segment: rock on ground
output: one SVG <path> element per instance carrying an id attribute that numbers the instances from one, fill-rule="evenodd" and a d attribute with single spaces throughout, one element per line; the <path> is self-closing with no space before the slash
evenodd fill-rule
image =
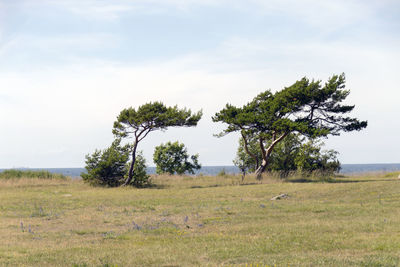
<path id="1" fill-rule="evenodd" d="M 272 200 L 279 200 L 284 198 L 288 198 L 289 197 L 288 194 L 281 194 L 276 196 L 272 198 L 270 199 Z"/>

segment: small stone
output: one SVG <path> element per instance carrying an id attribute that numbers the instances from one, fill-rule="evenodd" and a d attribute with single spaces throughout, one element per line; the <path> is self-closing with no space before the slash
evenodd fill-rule
<path id="1" fill-rule="evenodd" d="M 272 198 L 270 199 L 272 200 L 279 200 L 284 198 L 288 198 L 289 197 L 288 194 L 281 194 L 276 196 Z"/>

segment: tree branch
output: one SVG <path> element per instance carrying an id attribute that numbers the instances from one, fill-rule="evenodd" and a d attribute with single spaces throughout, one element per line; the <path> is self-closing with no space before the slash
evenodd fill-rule
<path id="1" fill-rule="evenodd" d="M 264 139 L 261 137 L 259 137 L 259 143 L 262 154 L 262 157 L 264 161 L 267 161 L 267 157 L 266 152 L 264 146 Z"/>
<path id="2" fill-rule="evenodd" d="M 257 156 L 250 152 L 248 148 L 248 142 L 246 137 L 243 131 L 241 131 L 241 134 L 244 142 L 244 146 L 246 153 L 247 153 L 255 160 L 257 168 L 258 168 L 259 164 L 259 160 L 258 160 Z"/>
<path id="3" fill-rule="evenodd" d="M 148 133 L 152 131 L 152 129 L 147 129 L 148 131 L 144 134 L 145 135 L 138 139 L 138 141 L 139 141 L 143 140 L 148 134 Z"/>
<path id="4" fill-rule="evenodd" d="M 275 132 L 274 135 L 274 139 L 270 146 L 267 148 L 266 152 L 266 156 L 269 156 L 271 153 L 275 145 L 279 142 L 289 134 L 289 132 L 286 132 L 284 133 L 276 139 L 275 138 Z"/>

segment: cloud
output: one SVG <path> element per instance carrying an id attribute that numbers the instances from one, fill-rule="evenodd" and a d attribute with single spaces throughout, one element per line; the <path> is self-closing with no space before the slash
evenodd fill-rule
<path id="1" fill-rule="evenodd" d="M 22 9 L 26 10 L 30 10 L 30 12 L 36 12 L 44 7 L 48 8 L 55 7 L 89 19 L 114 20 L 118 19 L 122 15 L 127 12 L 132 11 L 135 7 L 128 1 L 120 1 L 116 0 L 114 1 L 92 0 L 59 0 L 55 1 L 49 0 L 35 1 L 37 0 L 25 0 L 23 3 Z"/>
<path id="2" fill-rule="evenodd" d="M 231 9 L 242 11 L 252 12 L 254 15 L 285 16 L 296 20 L 300 20 L 321 28 L 326 27 L 334 28 L 367 18 L 380 9 L 399 5 L 396 0 L 367 1 L 357 0 L 345 0 L 329 1 L 307 0 L 298 1 L 296 0 L 250 0 L 246 1 L 240 0 L 115 0 L 111 1 L 105 0 L 22 0 L 15 3 L 22 3 L 23 9 L 29 9 L 33 7 L 57 7 L 68 11 L 74 14 L 91 19 L 113 20 L 117 19 L 126 14 L 133 12 L 143 14 L 168 12 L 172 9 L 182 12 L 191 12 L 200 7 Z"/>
<path id="3" fill-rule="evenodd" d="M 0 67 L 2 71 L 21 70 L 29 70 L 33 68 L 42 68 L 46 69 L 46 66 L 58 67 L 65 65 L 84 62 L 86 60 L 91 61 L 94 66 L 99 54 L 118 48 L 121 41 L 120 37 L 111 33 L 95 33 L 75 34 L 66 34 L 38 36 L 28 33 L 23 33 L 12 36 L 0 43 Z"/>
<path id="4" fill-rule="evenodd" d="M 346 25 L 366 16 L 370 13 L 370 8 L 361 1 L 342 0 L 334 1 L 302 0 L 304 1 L 288 0 L 271 0 L 267 1 L 257 0 L 251 0 L 251 2 L 260 7 L 262 12 L 270 14 L 279 13 L 280 15 L 284 14 L 288 17 L 298 20 L 301 20 L 318 27 L 325 27 L 329 25 L 334 27 Z"/>
<path id="5" fill-rule="evenodd" d="M 36 151 L 53 151 L 61 147 L 68 147 L 70 152 L 75 151 L 67 161 L 73 166 L 82 166 L 85 154 L 98 148 L 107 146 L 112 139 L 111 130 L 112 124 L 119 112 L 124 108 L 131 106 L 137 106 L 150 101 L 160 100 L 169 105 L 185 106 L 197 110 L 204 108 L 206 115 L 206 123 L 200 131 L 204 136 L 191 141 L 188 146 L 195 150 L 200 150 L 204 145 L 198 139 L 214 139 L 212 135 L 215 131 L 214 127 L 210 127 L 210 112 L 216 111 L 221 104 L 218 100 L 224 97 L 224 92 L 228 86 L 233 96 L 240 92 L 231 87 L 235 82 L 238 86 L 245 81 L 233 75 L 224 75 L 220 77 L 200 72 L 183 72 L 179 70 L 163 66 L 150 66 L 142 68 L 122 67 L 115 66 L 105 67 L 94 67 L 71 66 L 67 68 L 42 72 L 21 73 L 13 75 L 3 73 L 0 77 L 0 88 L 6 88 L 5 93 L 10 94 L 19 99 L 19 103 L 6 107 L 2 107 L 1 114 L 10 114 L 0 118 L 3 128 L 1 144 L 5 151 L 12 151 L 23 154 L 30 153 L 34 159 Z M 140 149 L 146 149 L 146 155 L 150 161 L 154 145 L 167 141 L 166 136 L 160 133 L 153 135 L 152 141 Z M 18 140 L 18 145 L 11 145 L 7 140 Z M 210 153 L 202 157 L 216 157 Z M 55 166 L 61 166 L 66 163 L 58 162 Z M 25 165 L 21 163 L 8 163 L 12 165 Z M 32 167 L 33 162 L 24 161 Z M 81 154 L 80 158 L 75 156 L 77 152 Z M 27 147 L 31 149 L 27 152 L 23 150 Z"/>
<path id="6" fill-rule="evenodd" d="M 139 64 L 125 64 L 97 59 L 93 61 L 78 58 L 67 65 L 24 72 L 4 72 L 0 74 L 0 86 L 3 95 L 10 95 L 19 102 L 2 108 L 1 114 L 12 114 L 12 116 L 1 116 L 0 121 L 4 128 L 2 132 L 4 138 L 0 142 L 1 147 L 22 153 L 25 147 L 31 147 L 33 156 L 37 150 L 54 151 L 68 148 L 67 155 L 58 157 L 64 161 L 53 161 L 55 166 L 61 166 L 67 162 L 72 166 L 82 166 L 85 154 L 109 144 L 112 138 L 111 131 L 112 124 L 121 109 L 131 106 L 136 107 L 146 102 L 159 100 L 169 105 L 185 106 L 195 110 L 204 109 L 204 118 L 196 129 L 179 129 L 151 135 L 140 147 L 145 150 L 145 155 L 150 163 L 154 146 L 170 140 L 176 140 L 177 136 L 195 153 L 200 152 L 205 164 L 230 164 L 230 157 L 234 157 L 238 137 L 234 135 L 220 139 L 211 136 L 222 129 L 222 125 L 212 123 L 210 118 L 227 103 L 243 105 L 261 91 L 269 88 L 276 90 L 292 84 L 296 80 L 304 76 L 325 80 L 334 73 L 347 72 L 348 88 L 352 90 L 348 101 L 357 106 L 354 116 L 370 121 L 370 140 L 379 140 L 373 137 L 383 133 L 375 127 L 380 120 L 377 110 L 384 112 L 389 120 L 393 120 L 400 111 L 397 107 L 397 89 L 394 85 L 400 83 L 399 79 L 395 71 L 400 54 L 391 49 L 385 50 L 373 47 L 360 47 L 344 43 L 313 43 L 283 44 L 254 40 L 235 38 L 225 42 L 218 48 L 212 51 L 184 55 L 167 61 L 156 61 Z M 351 148 L 359 146 L 357 134 L 344 134 L 338 144 L 335 138 L 327 144 L 340 151 L 345 162 L 368 162 L 367 153 L 363 153 L 359 161 L 351 159 L 356 153 Z M 19 145 L 11 148 L 9 143 L 10 139 L 18 140 Z M 220 157 L 221 150 L 227 157 Z M 29 131 L 29 139 L 25 136 Z"/>
<path id="7" fill-rule="evenodd" d="M 366 5 L 359 1 L 337 2 L 303 1 L 304 7 L 296 1 L 181 1 L 96 1 L 90 0 L 72 1 L 26 1 L 25 3 L 38 8 L 35 12 L 39 12 L 39 5 L 57 7 L 79 16 L 97 20 L 115 20 L 143 9 L 164 12 L 171 8 L 183 12 L 194 12 L 194 8 L 204 5 L 214 8 L 224 7 L 249 12 L 258 20 L 263 16 L 276 16 L 291 27 L 297 23 L 317 28 L 316 36 L 300 31 L 297 36 L 279 35 L 279 23 L 276 35 L 266 36 L 259 32 L 253 35 L 235 32 L 225 36 L 219 44 L 207 49 L 193 50 L 166 58 L 157 57 L 134 62 L 123 61 L 124 55 L 107 60 L 102 49 L 118 48 L 124 40 L 116 34 L 99 32 L 43 35 L 23 32 L 13 36 L 0 47 L 0 56 L 3 63 L 0 75 L 0 123 L 2 127 L 2 136 L 0 140 L 2 167 L 21 165 L 52 167 L 82 166 L 85 154 L 108 145 L 112 141 L 111 126 L 121 109 L 131 106 L 137 106 L 150 101 L 160 100 L 169 105 L 185 106 L 195 110 L 204 109 L 204 118 L 196 129 L 173 129 L 163 133 L 153 133 L 141 146 L 150 164 L 154 145 L 178 138 L 187 145 L 192 154 L 199 152 L 204 165 L 230 164 L 235 153 L 238 136 L 233 135 L 219 139 L 212 136 L 222 129 L 222 125 L 212 123 L 210 118 L 227 103 L 243 105 L 261 91 L 267 89 L 278 90 L 304 76 L 325 80 L 334 73 L 346 72 L 350 92 L 349 103 L 357 105 L 353 116 L 369 120 L 369 129 L 360 133 L 344 134 L 338 139 L 328 139 L 328 145 L 340 151 L 343 163 L 356 162 L 391 161 L 396 155 L 393 151 L 400 148 L 395 142 L 400 126 L 393 123 L 388 127 L 384 121 L 397 121 L 399 92 L 396 86 L 400 81 L 397 72 L 400 55 L 398 48 L 400 43 L 398 34 L 381 33 L 366 26 L 363 31 L 353 30 L 345 31 L 337 36 L 325 34 L 349 25 L 377 20 L 374 9 L 378 2 Z M 47 64 L 44 55 L 63 64 Z M 16 68 L 10 66 L 18 56 L 22 58 Z M 389 142 L 381 143 L 381 135 Z M 95 47 L 100 50 L 90 56 Z"/>
<path id="8" fill-rule="evenodd" d="M 138 14 L 167 13 L 173 11 L 186 13 L 193 12 L 198 8 L 205 7 L 213 9 L 220 8 L 235 9 L 241 11 L 249 11 L 262 16 L 266 15 L 273 16 L 282 15 L 306 22 L 315 26 L 324 27 L 336 28 L 358 20 L 366 16 L 371 13 L 370 2 L 368 5 L 361 1 L 328 1 L 306 0 L 301 1 L 291 0 L 271 0 L 267 1 L 257 0 L 242 1 L 242 0 L 137 0 L 115 0 L 111 1 L 103 0 L 59 0 L 55 1 L 49 0 L 23 0 L 23 9 L 28 10 L 36 7 L 37 12 L 44 7 L 50 8 L 55 7 L 69 12 L 87 19 L 106 20 L 117 20 L 128 14 Z"/>
<path id="9" fill-rule="evenodd" d="M 119 40 L 117 36 L 110 33 L 96 33 L 74 34 L 67 34 L 40 36 L 24 33 L 16 36 L 6 44 L 4 46 L 8 49 L 19 49 L 23 50 L 27 49 L 44 50 L 57 50 L 61 54 L 65 52 L 65 50 L 78 50 L 93 49 L 104 48 L 117 47 Z"/>
<path id="10" fill-rule="evenodd" d="M 24 0 L 23 5 L 23 9 L 37 8 L 41 8 L 45 7 L 49 8 L 56 7 L 86 19 L 113 21 L 117 20 L 127 14 L 147 14 L 168 13 L 172 9 L 183 12 L 186 12 L 194 7 L 201 6 L 216 6 L 218 2 L 223 2 L 225 1 L 202 0 L 203 1 L 193 0 L 115 0 L 111 1 L 105 0 L 59 0 L 55 1 L 51 0 Z"/>
<path id="11" fill-rule="evenodd" d="M 5 26 L 5 13 L 6 11 L 5 6 L 4 4 L 0 2 L 0 45 L 3 39 L 4 30 Z"/>

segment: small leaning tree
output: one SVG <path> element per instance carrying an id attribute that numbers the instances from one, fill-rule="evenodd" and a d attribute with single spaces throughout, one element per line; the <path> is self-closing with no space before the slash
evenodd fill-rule
<path id="1" fill-rule="evenodd" d="M 262 161 L 256 171 L 257 178 L 261 179 L 261 174 L 265 171 L 268 164 L 271 153 L 276 145 L 291 133 L 299 133 L 305 136 L 314 138 L 319 137 L 325 137 L 329 135 L 338 135 L 342 132 L 359 131 L 367 126 L 367 121 L 360 121 L 355 118 L 344 116 L 354 109 L 355 105 L 345 105 L 341 104 L 349 94 L 350 90 L 345 90 L 345 74 L 332 76 L 323 86 L 320 81 L 315 81 L 304 78 L 296 82 L 292 85 L 274 93 L 269 90 L 261 93 L 250 102 L 242 107 L 238 107 L 228 104 L 212 118 L 214 122 L 222 122 L 228 124 L 227 128 L 218 136 L 223 136 L 229 133 L 239 131 L 243 139 L 245 150 L 254 159 L 256 155 L 249 150 L 248 145 L 248 138 L 255 135 L 258 141 L 262 157 Z"/>
<path id="2" fill-rule="evenodd" d="M 132 159 L 128 173 L 128 177 L 124 183 L 123 186 L 129 185 L 134 177 L 134 167 L 136 156 L 136 152 L 138 144 L 141 141 L 151 132 L 157 130 L 165 130 L 169 127 L 187 127 L 196 126 L 202 115 L 202 111 L 193 114 L 189 109 L 180 109 L 176 106 L 172 107 L 166 107 L 162 102 L 151 102 L 140 106 L 136 109 L 132 107 L 122 110 L 114 123 L 113 132 L 117 137 L 126 138 L 133 134 L 132 155 Z"/>

